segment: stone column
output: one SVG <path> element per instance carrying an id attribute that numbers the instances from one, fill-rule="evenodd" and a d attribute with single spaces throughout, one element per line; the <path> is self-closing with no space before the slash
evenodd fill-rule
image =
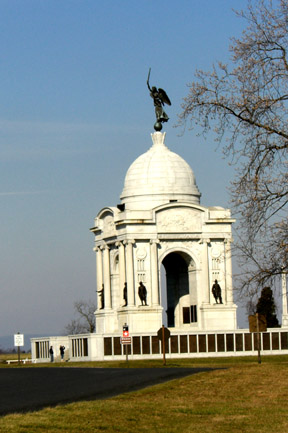
<path id="1" fill-rule="evenodd" d="M 151 274 L 151 301 L 152 305 L 157 306 L 159 305 L 159 284 L 158 263 L 158 256 L 157 245 L 160 241 L 157 239 L 152 239 L 154 240 L 150 240 L 150 252 Z"/>
<path id="2" fill-rule="evenodd" d="M 125 248 L 122 242 L 118 241 L 117 241 L 115 245 L 118 247 L 119 253 L 119 281 L 120 297 L 122 296 L 123 298 L 123 293 L 124 283 L 127 282 L 126 279 L 125 259 Z"/>
<path id="3" fill-rule="evenodd" d="M 282 274 L 282 313 L 283 315 L 287 315 L 287 289 L 286 278 L 286 274 L 284 271 Z"/>
<path id="4" fill-rule="evenodd" d="M 110 264 L 110 256 L 108 244 L 103 247 L 103 262 L 104 292 L 104 305 L 105 309 L 111 309 L 111 295 Z"/>
<path id="5" fill-rule="evenodd" d="M 203 299 L 203 303 L 210 303 L 211 296 L 210 291 L 210 284 L 209 270 L 208 249 L 208 244 L 210 243 L 210 239 L 209 238 L 205 239 L 201 239 L 199 244 L 203 244 L 202 253 L 202 276 L 201 280 L 203 285 L 204 290 L 202 292 L 204 295 Z"/>
<path id="6" fill-rule="evenodd" d="M 97 284 L 96 282 L 97 298 L 97 308 L 98 310 L 101 306 L 101 304 L 100 293 L 98 293 L 102 288 L 103 281 L 103 277 L 102 258 L 102 252 L 100 248 L 98 247 L 95 248 L 96 256 L 96 278 Z"/>
<path id="7" fill-rule="evenodd" d="M 231 240 L 229 239 L 225 239 L 224 242 L 224 250 L 225 270 L 225 276 L 226 290 L 225 299 L 228 305 L 229 304 L 233 304 L 233 296 L 232 275 L 232 261 L 231 244 Z"/>
<path id="8" fill-rule="evenodd" d="M 287 304 L 287 283 L 286 278 L 287 280 L 287 276 L 286 272 L 283 272 L 281 278 L 282 276 L 282 327 L 287 327 L 288 325 Z"/>
<path id="9" fill-rule="evenodd" d="M 135 306 L 135 301 L 134 280 L 134 272 L 133 251 L 133 245 L 135 242 L 135 240 L 128 240 L 124 242 L 126 245 L 126 271 L 127 287 L 128 303 L 128 307 L 131 306 Z"/>

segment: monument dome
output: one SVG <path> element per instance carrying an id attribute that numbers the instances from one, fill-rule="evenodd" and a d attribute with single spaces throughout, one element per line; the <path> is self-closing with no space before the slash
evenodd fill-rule
<path id="1" fill-rule="evenodd" d="M 124 183 L 124 187 L 120 198 L 126 209 L 131 209 L 147 210 L 166 203 L 177 201 L 199 204 L 201 195 L 197 186 L 194 174 L 188 163 L 181 157 L 177 154 L 169 150 L 164 143 L 165 133 L 156 132 L 151 134 L 153 143 L 152 147 L 145 153 L 141 155 L 132 163 L 127 172 Z"/>

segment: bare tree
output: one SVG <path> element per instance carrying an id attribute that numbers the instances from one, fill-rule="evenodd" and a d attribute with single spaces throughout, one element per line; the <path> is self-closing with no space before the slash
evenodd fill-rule
<path id="1" fill-rule="evenodd" d="M 191 128 L 200 126 L 204 135 L 212 129 L 216 135 L 216 141 L 223 142 L 223 152 L 236 167 L 236 175 L 231 187 L 232 206 L 236 215 L 240 221 L 238 252 L 242 278 L 238 281 L 240 293 L 253 295 L 270 280 L 281 274 L 283 270 L 287 272 L 288 254 L 288 231 L 287 212 L 288 190 L 288 102 L 288 4 L 286 0 L 258 0 L 248 2 L 247 10 L 235 13 L 247 22 L 247 26 L 240 39 L 233 38 L 230 49 L 232 56 L 229 66 L 219 62 L 208 72 L 198 70 L 182 106 L 183 110 L 179 117 L 182 126 L 189 122 Z"/>
<path id="2" fill-rule="evenodd" d="M 256 312 L 256 302 L 252 300 L 249 300 L 246 305 L 246 308 L 247 316 L 252 315 L 254 315 Z"/>
<path id="3" fill-rule="evenodd" d="M 77 318 L 72 320 L 65 328 L 66 333 L 71 335 L 73 334 L 88 333 L 86 332 L 93 333 L 95 330 L 95 318 L 94 313 L 96 309 L 96 303 L 90 300 L 87 301 L 81 300 L 74 302 L 74 308 Z"/>
<path id="4" fill-rule="evenodd" d="M 73 335 L 85 333 L 87 332 L 87 327 L 85 327 L 85 325 L 78 320 L 80 319 L 72 319 L 65 327 L 65 333 L 68 335 Z"/>

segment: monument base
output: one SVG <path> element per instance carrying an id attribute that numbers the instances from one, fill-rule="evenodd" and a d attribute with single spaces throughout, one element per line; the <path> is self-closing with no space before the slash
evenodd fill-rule
<path id="1" fill-rule="evenodd" d="M 205 304 L 200 307 L 200 318 L 202 329 L 206 329 L 213 330 L 237 330 L 237 318 L 236 314 L 237 306 L 234 304 L 230 305 L 222 304 L 217 304 L 213 305 Z"/>
<path id="2" fill-rule="evenodd" d="M 95 312 L 96 326 L 96 334 L 105 334 L 122 333 L 123 327 L 126 323 L 129 328 L 129 333 L 151 333 L 156 332 L 162 325 L 162 315 L 163 307 L 159 306 L 141 306 L 134 306 L 120 307 L 115 311 L 106 309 L 102 310 L 98 310 Z"/>

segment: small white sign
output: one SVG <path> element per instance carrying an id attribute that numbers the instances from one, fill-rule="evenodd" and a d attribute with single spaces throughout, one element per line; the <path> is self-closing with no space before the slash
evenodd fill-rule
<path id="1" fill-rule="evenodd" d="M 14 346 L 24 346 L 24 335 L 22 334 L 14 334 Z"/>

